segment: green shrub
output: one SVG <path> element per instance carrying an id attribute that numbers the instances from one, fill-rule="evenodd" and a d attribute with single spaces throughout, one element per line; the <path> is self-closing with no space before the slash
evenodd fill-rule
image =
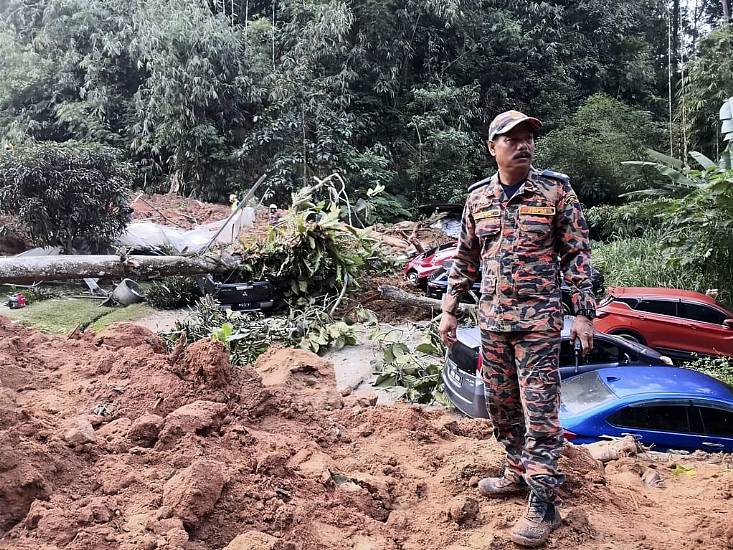
<path id="1" fill-rule="evenodd" d="M 145 293 L 147 302 L 152 306 L 158 309 L 174 309 L 194 304 L 197 298 L 200 294 L 195 278 L 182 276 L 172 276 L 160 279 L 153 282 L 147 288 Z"/>
<path id="2" fill-rule="evenodd" d="M 662 225 L 664 220 L 658 213 L 658 204 L 666 199 L 661 199 L 657 201 L 638 201 L 616 206 L 606 204 L 591 207 L 585 211 L 585 216 L 590 228 L 592 238 L 606 242 L 614 239 L 640 237 L 650 230 L 659 229 Z"/>
<path id="3" fill-rule="evenodd" d="M 701 372 L 722 381 L 728 385 L 733 386 L 733 358 L 725 357 L 702 357 L 683 365 L 687 368 Z"/>
<path id="4" fill-rule="evenodd" d="M 285 299 L 291 301 L 293 306 L 305 307 L 314 296 L 337 296 L 347 285 L 351 290 L 365 274 L 370 260 L 379 253 L 377 243 L 366 234 L 341 221 L 342 209 L 331 201 L 319 200 L 315 198 L 320 186 L 304 187 L 292 196 L 291 208 L 278 225 L 270 229 L 266 242 L 257 241 L 243 242 L 245 259 L 238 275 L 246 279 L 268 279 L 281 288 Z"/>
<path id="5" fill-rule="evenodd" d="M 651 170 L 636 171 L 622 165 L 623 161 L 635 158 L 645 158 L 645 150 L 651 144 L 658 144 L 663 134 L 659 125 L 652 121 L 650 113 L 635 110 L 618 100 L 603 94 L 594 94 L 582 105 L 566 126 L 550 132 L 537 143 L 537 166 L 554 168 L 571 176 L 575 190 L 584 204 L 592 205 L 608 202 L 618 202 L 618 194 L 649 183 L 650 177 L 654 182 L 660 178 Z"/>
<path id="6" fill-rule="evenodd" d="M 390 223 L 412 218 L 412 213 L 408 210 L 409 205 L 403 197 L 398 196 L 385 192 L 382 184 L 366 190 L 366 198 L 359 198 L 354 209 L 363 225 L 368 226 L 378 223 Z"/>
<path id="7" fill-rule="evenodd" d="M 318 353 L 323 353 L 329 349 L 340 349 L 346 345 L 356 345 L 356 340 L 352 328 L 342 322 L 335 322 L 324 306 L 319 306 L 312 303 L 302 310 L 291 309 L 289 315 L 274 315 L 266 317 L 258 312 L 251 312 L 224 311 L 219 309 L 215 301 L 211 297 L 207 296 L 198 301 L 190 316 L 182 322 L 177 322 L 174 330 L 163 336 L 172 344 L 185 332 L 189 343 L 208 337 L 222 342 L 229 351 L 231 364 L 242 365 L 252 363 L 274 343 L 279 343 L 287 347 L 297 346 Z"/>
<path id="8" fill-rule="evenodd" d="M 405 335 L 399 331 L 396 338 L 392 331 L 385 333 L 377 329 L 370 337 L 379 344 L 383 352 L 382 357 L 372 361 L 373 372 L 376 376 L 373 386 L 388 391 L 395 397 L 415 403 L 430 404 L 438 403 L 451 408 L 452 404 L 446 394 L 441 374 L 445 349 L 437 333 L 438 323 L 435 319 L 424 332 L 422 342 L 412 349 L 403 341 Z"/>
<path id="9" fill-rule="evenodd" d="M 592 257 L 593 265 L 604 273 L 606 287 L 621 286 L 662 287 L 684 289 L 704 292 L 710 288 L 718 288 L 721 292 L 720 297 L 723 302 L 729 303 L 731 299 L 730 286 L 701 271 L 693 265 L 680 268 L 669 262 L 669 253 L 663 244 L 664 230 L 650 230 L 642 237 L 635 237 L 620 239 L 607 243 L 593 242 L 592 247 Z"/>
<path id="10" fill-rule="evenodd" d="M 97 249 L 109 244 L 125 227 L 130 218 L 131 210 L 128 205 L 132 176 L 126 165 L 119 161 L 115 149 L 72 142 L 61 143 L 44 142 L 33 145 L 25 145 L 6 151 L 0 151 L 0 213 L 14 215 L 28 228 L 34 243 L 41 246 L 62 246 L 66 252 L 71 252 L 74 239 L 82 239 Z"/>

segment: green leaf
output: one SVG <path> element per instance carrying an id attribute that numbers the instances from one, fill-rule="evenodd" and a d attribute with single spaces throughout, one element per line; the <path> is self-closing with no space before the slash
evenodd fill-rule
<path id="1" fill-rule="evenodd" d="M 387 388 L 390 393 L 397 399 L 400 399 L 408 395 L 409 389 L 405 387 L 401 386 L 392 386 Z"/>
<path id="2" fill-rule="evenodd" d="M 672 468 L 672 472 L 675 476 L 686 475 L 694 476 L 696 474 L 696 470 L 693 468 L 685 466 L 681 464 L 675 464 L 674 468 Z"/>
<path id="3" fill-rule="evenodd" d="M 440 357 L 442 355 L 438 349 L 430 342 L 421 342 L 415 349 L 417 351 L 426 355 L 436 356 Z"/>
<path id="4" fill-rule="evenodd" d="M 399 342 L 393 344 L 392 348 L 394 354 L 396 358 L 402 358 L 409 355 L 409 349 L 406 344 Z"/>
<path id="5" fill-rule="evenodd" d="M 650 149 L 646 149 L 645 154 L 650 158 L 654 160 L 658 163 L 680 170 L 684 169 L 684 163 L 680 160 L 657 151 Z"/>
<path id="6" fill-rule="evenodd" d="M 696 151 L 690 151 L 689 155 L 694 159 L 705 169 L 712 169 L 717 168 L 717 164 L 704 155 Z"/>
<path id="7" fill-rule="evenodd" d="M 389 388 L 394 386 L 398 378 L 394 375 L 381 375 L 383 376 L 378 376 L 373 385 L 378 388 Z"/>

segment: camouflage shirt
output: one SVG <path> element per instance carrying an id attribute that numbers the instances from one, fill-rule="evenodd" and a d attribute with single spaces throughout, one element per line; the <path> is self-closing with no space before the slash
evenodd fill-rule
<path id="1" fill-rule="evenodd" d="M 532 167 L 525 182 L 511 199 L 507 200 L 497 175 L 472 186 L 463 213 L 461 232 L 449 279 L 448 292 L 444 298 L 443 311 L 455 313 L 461 295 L 469 289 L 481 274 L 479 317 L 481 329 L 493 331 L 531 331 L 560 330 L 563 325 L 560 286 L 561 273 L 572 290 L 575 309 L 596 309 L 590 276 L 590 252 L 588 228 L 577 197 L 571 187 L 568 176 L 549 171 L 539 172 Z"/>

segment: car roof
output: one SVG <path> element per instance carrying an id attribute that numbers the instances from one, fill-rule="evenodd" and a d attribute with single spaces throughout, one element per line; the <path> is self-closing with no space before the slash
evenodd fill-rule
<path id="1" fill-rule="evenodd" d="M 619 346 L 634 350 L 638 353 L 642 353 L 649 356 L 662 356 L 659 352 L 642 344 L 628 340 L 618 336 L 595 331 L 594 338 L 610 341 Z M 477 326 L 463 327 L 457 330 L 457 339 L 464 344 L 470 347 L 477 347 L 481 345 L 481 339 L 480 328 Z M 564 316 L 563 328 L 561 332 L 561 340 L 569 340 L 571 327 L 575 317 L 573 316 Z"/>
<path id="2" fill-rule="evenodd" d="M 462 341 L 464 344 L 469 345 L 473 344 L 478 345 L 481 343 L 480 332 L 480 328 L 474 325 L 474 326 L 458 328 L 457 333 L 458 339 Z M 561 335 L 562 338 L 568 338 L 574 317 L 572 316 L 564 316 L 564 323 Z"/>
<path id="3" fill-rule="evenodd" d="M 622 296 L 640 298 L 645 298 L 688 299 L 719 307 L 721 307 L 714 298 L 698 292 L 686 290 L 669 288 L 649 287 L 610 287 L 607 292 L 610 295 L 618 297 Z"/>
<path id="4" fill-rule="evenodd" d="M 661 366 L 647 367 L 626 366 L 599 369 L 591 373 L 587 373 L 579 376 L 597 375 L 612 392 L 620 398 L 626 398 L 651 394 L 664 394 L 670 397 L 683 398 L 707 398 L 728 401 L 733 405 L 733 388 L 718 380 L 705 374 L 685 368 Z"/>
<path id="5" fill-rule="evenodd" d="M 473 326 L 469 327 L 458 328 L 457 334 L 463 336 L 460 340 L 464 343 L 468 345 L 475 343 L 476 344 L 480 344 L 480 330 L 478 326 Z M 565 315 L 563 319 L 563 327 L 561 333 L 561 338 L 565 339 L 569 338 L 572 325 L 575 318 L 574 316 Z M 595 333 L 599 335 L 603 333 Z"/>

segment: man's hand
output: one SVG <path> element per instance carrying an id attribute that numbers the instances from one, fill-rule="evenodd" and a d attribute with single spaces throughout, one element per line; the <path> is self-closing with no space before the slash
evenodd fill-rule
<path id="1" fill-rule="evenodd" d="M 574 343 L 576 338 L 580 338 L 583 356 L 593 349 L 593 325 L 591 320 L 584 316 L 578 315 L 575 318 L 570 331 L 570 338 L 571 344 Z"/>
<path id="2" fill-rule="evenodd" d="M 456 339 L 457 320 L 455 316 L 449 313 L 443 312 L 442 315 L 438 331 L 442 342 L 449 348 L 455 343 Z"/>

